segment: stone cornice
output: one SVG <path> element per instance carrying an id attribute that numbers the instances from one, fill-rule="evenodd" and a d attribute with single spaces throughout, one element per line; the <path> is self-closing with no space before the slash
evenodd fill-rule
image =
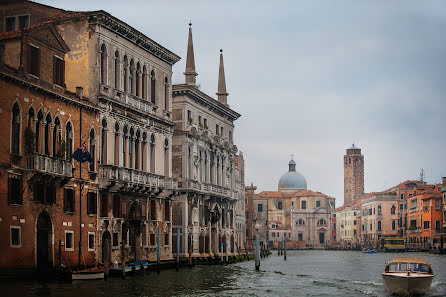
<path id="1" fill-rule="evenodd" d="M 3 79 L 8 80 L 20 86 L 35 90 L 37 92 L 39 92 L 47 96 L 53 97 L 60 100 L 64 102 L 78 107 L 82 107 L 93 112 L 99 112 L 98 108 L 75 99 L 54 91 L 48 89 L 26 80 L 22 79 L 10 74 L 0 71 L 0 77 Z"/>
<path id="2" fill-rule="evenodd" d="M 237 120 L 241 115 L 213 98 L 204 93 L 194 86 L 183 84 L 173 85 L 173 89 L 172 93 L 172 97 L 184 95 L 195 100 L 197 102 L 201 104 L 210 108 L 211 110 L 216 112 L 233 121 Z"/>
<path id="3" fill-rule="evenodd" d="M 148 52 L 169 64 L 172 65 L 179 61 L 181 58 L 177 55 L 162 46 L 149 38 L 145 35 L 124 22 L 114 17 L 108 13 L 102 10 L 98 11 L 94 11 L 89 14 L 89 23 L 97 23 L 115 33 L 119 35 L 140 47 L 144 49 Z"/>

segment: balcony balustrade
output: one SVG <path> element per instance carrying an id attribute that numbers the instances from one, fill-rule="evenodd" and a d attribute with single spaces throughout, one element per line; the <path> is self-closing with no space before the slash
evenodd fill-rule
<path id="1" fill-rule="evenodd" d="M 206 194 L 208 194 L 220 196 L 225 196 L 229 198 L 229 199 L 233 199 L 235 200 L 239 199 L 239 194 L 237 191 L 233 191 L 230 189 L 226 187 L 221 186 L 208 183 L 201 183 L 197 181 L 193 180 L 186 180 L 186 189 L 189 190 L 197 191 L 202 192 Z"/>
<path id="2" fill-rule="evenodd" d="M 99 165 L 99 180 L 106 183 L 115 182 L 119 184 L 123 184 L 138 187 L 142 189 L 149 187 L 150 188 L 154 188 L 177 189 L 178 185 L 176 179 L 170 178 L 139 170 L 114 166 L 115 165 Z"/>
<path id="3" fill-rule="evenodd" d="M 72 162 L 63 159 L 37 154 L 32 155 L 28 155 L 26 161 L 26 168 L 29 170 L 34 170 L 43 173 L 51 174 L 69 178 L 73 177 L 72 166 Z"/>

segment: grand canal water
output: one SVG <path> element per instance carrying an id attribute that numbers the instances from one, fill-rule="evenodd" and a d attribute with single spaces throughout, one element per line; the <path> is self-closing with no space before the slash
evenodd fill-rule
<path id="1" fill-rule="evenodd" d="M 153 272 L 127 277 L 125 281 L 118 278 L 112 278 L 107 281 L 76 282 L 72 284 L 28 282 L 12 283 L 0 283 L 0 296 L 79 296 L 83 297 L 98 296 L 387 296 L 383 287 L 381 276 L 386 261 L 399 254 L 384 253 L 372 254 L 365 254 L 354 251 L 288 251 L 287 261 L 275 253 L 267 258 L 262 260 L 260 272 L 254 272 L 254 261 L 245 262 L 224 266 L 197 266 L 191 269 L 184 268 L 177 272 L 173 270 L 163 271 L 159 274 Z M 446 296 L 446 256 L 429 254 L 413 253 L 407 253 L 403 256 L 413 256 L 425 258 L 432 264 L 435 276 L 431 290 L 426 295 L 431 296 Z"/>

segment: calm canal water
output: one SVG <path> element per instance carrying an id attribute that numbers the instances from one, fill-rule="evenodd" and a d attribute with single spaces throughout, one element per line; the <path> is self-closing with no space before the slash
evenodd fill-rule
<path id="1" fill-rule="evenodd" d="M 387 296 L 383 288 L 381 276 L 386 261 L 397 255 L 422 257 L 429 261 L 433 267 L 435 275 L 431 291 L 426 295 L 431 296 L 446 296 L 446 256 L 416 253 L 396 254 L 387 253 L 369 254 L 353 251 L 288 251 L 287 262 L 275 252 L 266 259 L 262 259 L 260 272 L 254 272 L 254 261 L 245 262 L 226 266 L 197 266 L 192 269 L 184 268 L 177 272 L 173 270 L 163 271 L 159 274 L 153 272 L 127 277 L 125 281 L 118 278 L 112 278 L 107 281 L 76 282 L 72 284 L 62 284 L 58 283 L 48 284 L 36 282 L 0 283 L 1 296 L 79 296 L 83 297 L 98 296 Z"/>

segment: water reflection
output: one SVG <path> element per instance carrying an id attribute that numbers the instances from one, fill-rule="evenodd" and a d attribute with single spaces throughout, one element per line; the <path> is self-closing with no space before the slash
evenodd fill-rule
<path id="1" fill-rule="evenodd" d="M 107 296 L 386 296 L 382 283 L 381 274 L 384 268 L 385 262 L 398 254 L 364 254 L 360 252 L 342 251 L 288 251 L 287 262 L 277 255 L 273 255 L 266 259 L 262 259 L 261 271 L 256 273 L 254 269 L 254 261 L 246 262 L 225 266 L 197 266 L 192 269 L 184 268 L 177 272 L 173 270 L 135 275 L 122 280 L 118 278 L 112 278 L 107 281 L 76 282 L 72 284 L 30 282 L 10 283 L 0 283 L 0 288 L 3 296 L 80 296 L 84 297 Z M 446 257 L 437 255 L 408 253 L 407 256 L 423 257 L 432 264 L 435 276 L 429 296 L 446 296 Z"/>

